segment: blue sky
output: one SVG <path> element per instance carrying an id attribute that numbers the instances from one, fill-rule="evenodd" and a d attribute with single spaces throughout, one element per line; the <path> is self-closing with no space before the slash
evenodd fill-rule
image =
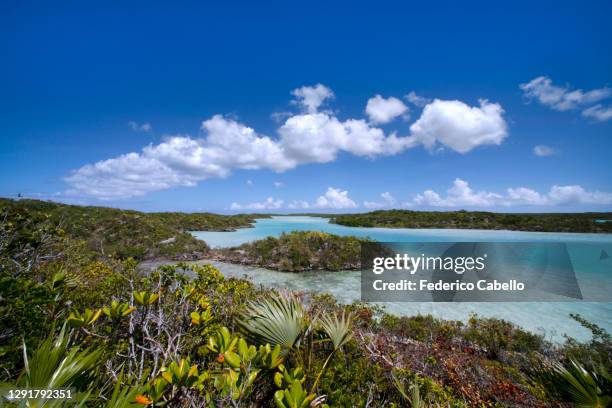
<path id="1" fill-rule="evenodd" d="M 0 82 L 1 166 L 0 194 L 147 210 L 214 211 L 218 212 L 365 211 L 372 208 L 451 209 L 479 209 L 499 211 L 608 211 L 612 209 L 612 95 L 611 2 L 476 2 L 423 4 L 403 2 L 225 2 L 214 5 L 197 2 L 174 5 L 150 2 L 111 5 L 101 2 L 4 2 L 0 6 Z"/>

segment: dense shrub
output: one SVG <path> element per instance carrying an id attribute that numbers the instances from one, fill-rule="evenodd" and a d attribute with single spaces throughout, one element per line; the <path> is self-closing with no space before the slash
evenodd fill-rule
<path id="1" fill-rule="evenodd" d="M 253 216 L 243 215 L 226 216 L 207 213 L 148 213 L 110 208 L 74 206 L 34 200 L 18 200 L 0 199 L 0 217 L 5 218 L 5 225 L 24 225 L 28 223 L 37 226 L 31 230 L 44 235 L 46 231 L 42 228 L 60 228 L 66 239 L 73 241 L 71 246 L 83 241 L 82 249 L 90 259 L 118 257 L 122 259 L 133 258 L 139 260 L 160 258 L 182 260 L 201 259 L 209 249 L 204 242 L 193 237 L 188 231 L 205 230 L 229 230 L 250 225 L 254 220 Z M 24 245 L 37 240 L 39 236 L 29 236 L 23 233 L 20 241 L 14 244 Z M 13 253 L 25 254 L 24 250 Z"/>

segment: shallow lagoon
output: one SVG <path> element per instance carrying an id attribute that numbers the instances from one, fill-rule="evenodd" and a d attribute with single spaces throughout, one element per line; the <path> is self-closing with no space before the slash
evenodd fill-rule
<path id="1" fill-rule="evenodd" d="M 228 247 L 265 238 L 269 236 L 278 237 L 284 232 L 316 230 L 338 235 L 351 235 L 359 237 L 367 237 L 380 242 L 483 242 L 487 241 L 510 242 L 600 242 L 612 244 L 612 234 L 555 233 L 496 230 L 444 229 L 365 228 L 345 226 L 329 223 L 327 218 L 303 216 L 276 216 L 266 219 L 257 219 L 252 228 L 243 228 L 230 232 L 202 231 L 192 232 L 195 236 L 205 241 L 212 247 Z"/>
<path id="2" fill-rule="evenodd" d="M 330 224 L 326 218 L 295 216 L 279 216 L 268 219 L 258 219 L 253 227 L 230 232 L 193 232 L 195 236 L 206 241 L 211 247 L 224 247 L 233 246 L 271 236 L 278 237 L 281 233 L 297 230 L 316 230 L 341 235 L 351 235 L 370 238 L 377 241 L 398 242 L 556 242 L 572 243 L 568 247 L 583 293 L 612 292 L 612 258 L 598 259 L 595 269 L 579 265 L 595 265 L 592 261 L 594 254 L 587 252 L 595 244 L 601 244 L 612 256 L 612 234 L 549 233 L 485 230 L 356 228 Z M 466 320 L 471 313 L 506 319 L 532 331 L 544 334 L 549 339 L 562 341 L 564 333 L 582 340 L 588 339 L 590 333 L 569 317 L 569 313 L 577 313 L 612 332 L 612 302 L 573 302 L 529 302 L 445 303 L 422 302 L 406 303 L 381 303 L 388 311 L 399 315 L 428 314 L 447 319 Z M 249 277 L 253 282 L 269 286 L 299 290 L 310 290 L 330 293 L 342 302 L 351 302 L 360 298 L 360 273 L 355 271 L 331 272 L 284 273 L 265 269 L 217 262 L 212 262 L 227 276 Z"/>

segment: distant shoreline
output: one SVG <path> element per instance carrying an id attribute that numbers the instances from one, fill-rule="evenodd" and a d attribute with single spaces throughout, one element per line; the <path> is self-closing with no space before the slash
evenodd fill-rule
<path id="1" fill-rule="evenodd" d="M 330 219 L 331 223 L 346 226 L 368 228 L 372 227 L 389 228 L 429 229 L 452 229 L 501 230 L 535 232 L 579 233 L 612 233 L 612 213 L 608 212 L 600 213 L 591 212 L 581 213 L 499 213 L 475 211 L 457 211 L 447 212 L 427 211 L 385 210 L 358 214 L 348 214 L 338 215 Z"/>

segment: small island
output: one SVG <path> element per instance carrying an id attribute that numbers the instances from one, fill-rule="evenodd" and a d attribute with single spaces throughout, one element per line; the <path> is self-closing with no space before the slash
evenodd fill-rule
<path id="1" fill-rule="evenodd" d="M 232 263 L 258 266 L 280 271 L 297 272 L 316 270 L 338 271 L 343 270 L 356 270 L 360 268 L 360 261 L 361 243 L 367 240 L 349 236 L 341 236 L 315 231 L 296 231 L 289 233 L 284 233 L 278 238 L 270 237 L 250 243 L 246 243 L 237 247 L 213 251 L 214 259 Z"/>

